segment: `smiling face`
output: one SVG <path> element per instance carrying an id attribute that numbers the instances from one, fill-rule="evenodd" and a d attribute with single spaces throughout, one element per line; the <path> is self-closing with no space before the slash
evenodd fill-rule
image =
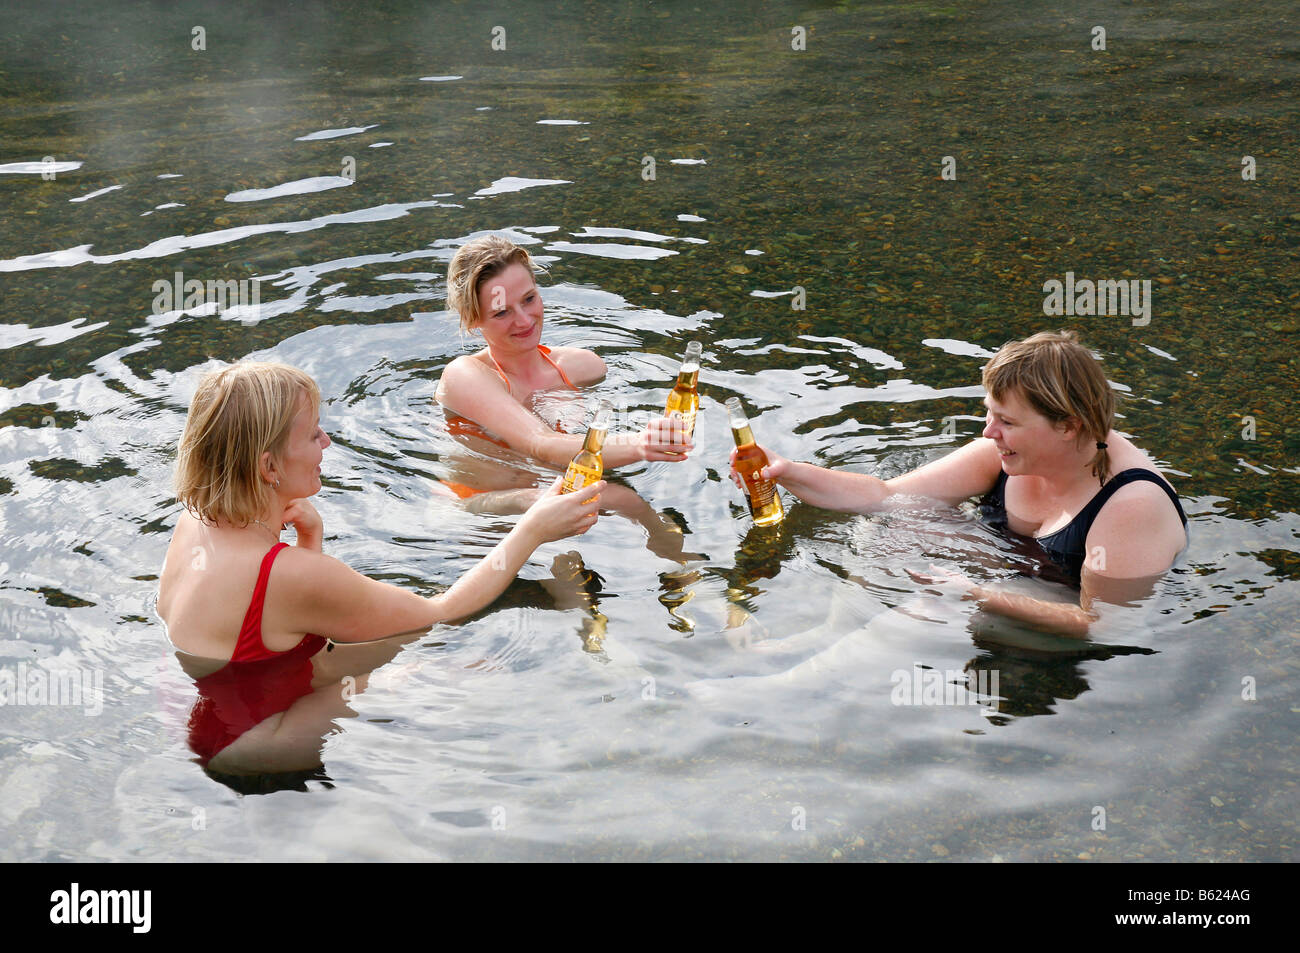
<path id="1" fill-rule="evenodd" d="M 1064 423 L 1053 424 L 1049 419 L 1036 411 L 1016 391 L 1007 391 L 1000 400 L 989 394 L 984 401 L 987 410 L 985 427 L 982 435 L 995 443 L 1000 453 L 1003 470 L 1009 475 L 1050 474 L 1069 465 L 1072 457 L 1077 454 L 1077 427 Z"/>
<path id="2" fill-rule="evenodd" d="M 273 454 L 269 452 L 263 455 L 264 469 L 273 484 L 278 479 L 281 485 L 274 491 L 283 501 L 308 497 L 321 490 L 321 464 L 324 449 L 331 445 L 331 440 L 319 426 L 319 408 L 315 406 L 307 394 L 303 393 L 292 425 L 283 446 Z"/>
<path id="3" fill-rule="evenodd" d="M 478 326 L 490 348 L 499 353 L 508 353 L 532 350 L 540 341 L 543 319 L 543 305 L 532 271 L 522 263 L 514 262 L 499 273 L 483 280 L 479 290 L 478 304 L 481 322 Z"/>

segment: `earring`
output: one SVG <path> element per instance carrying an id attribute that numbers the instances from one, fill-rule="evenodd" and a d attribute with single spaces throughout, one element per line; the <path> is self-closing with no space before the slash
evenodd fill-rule
<path id="1" fill-rule="evenodd" d="M 280 480 L 277 479 L 273 484 L 273 488 L 277 490 L 280 488 Z"/>

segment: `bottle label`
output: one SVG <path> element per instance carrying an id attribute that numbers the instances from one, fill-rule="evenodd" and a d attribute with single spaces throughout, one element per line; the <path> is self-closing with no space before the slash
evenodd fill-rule
<path id="1" fill-rule="evenodd" d="M 692 436 L 697 414 L 697 411 L 686 412 L 678 410 L 671 410 L 665 416 L 669 419 L 683 420 L 685 433 L 688 438 Z"/>
<path id="2" fill-rule="evenodd" d="M 562 492 L 567 493 L 590 485 L 600 480 L 602 476 L 601 472 L 595 469 L 571 462 L 567 469 L 562 487 Z"/>
<path id="3" fill-rule="evenodd" d="M 776 487 L 775 481 L 767 480 L 746 475 L 745 481 L 749 494 L 751 509 L 756 510 L 769 506 L 772 502 Z"/>

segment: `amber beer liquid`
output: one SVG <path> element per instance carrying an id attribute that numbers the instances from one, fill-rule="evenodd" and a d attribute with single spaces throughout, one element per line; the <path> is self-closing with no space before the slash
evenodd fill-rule
<path id="1" fill-rule="evenodd" d="M 759 526 L 770 526 L 781 522 L 784 515 L 783 509 L 775 482 L 760 478 L 757 473 L 770 462 L 756 444 L 749 423 L 738 398 L 733 397 L 726 401 L 733 435 L 737 448 L 734 468 L 744 481 L 747 493 L 747 502 L 755 524 Z"/>
<path id="2" fill-rule="evenodd" d="M 665 417 L 683 420 L 685 436 L 690 439 L 693 433 L 699 402 L 697 386 L 701 360 L 702 344 L 697 341 L 691 341 L 687 346 L 683 361 L 680 368 L 676 383 L 667 400 Z"/>
<path id="3" fill-rule="evenodd" d="M 597 482 L 603 477 L 602 446 L 609 428 L 612 415 L 612 405 L 607 401 L 602 401 L 587 432 L 583 447 L 573 458 L 569 464 L 564 477 L 561 492 L 566 493 L 575 491 Z"/>

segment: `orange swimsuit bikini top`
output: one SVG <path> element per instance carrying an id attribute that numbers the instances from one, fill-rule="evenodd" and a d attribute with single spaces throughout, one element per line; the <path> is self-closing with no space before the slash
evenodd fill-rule
<path id="1" fill-rule="evenodd" d="M 575 391 L 579 389 L 569 380 L 565 373 L 551 357 L 549 348 L 539 344 L 538 350 L 544 360 L 552 366 L 560 376 L 566 386 Z M 510 382 L 489 348 L 488 355 L 502 380 L 506 384 L 508 392 L 512 393 Z"/>

